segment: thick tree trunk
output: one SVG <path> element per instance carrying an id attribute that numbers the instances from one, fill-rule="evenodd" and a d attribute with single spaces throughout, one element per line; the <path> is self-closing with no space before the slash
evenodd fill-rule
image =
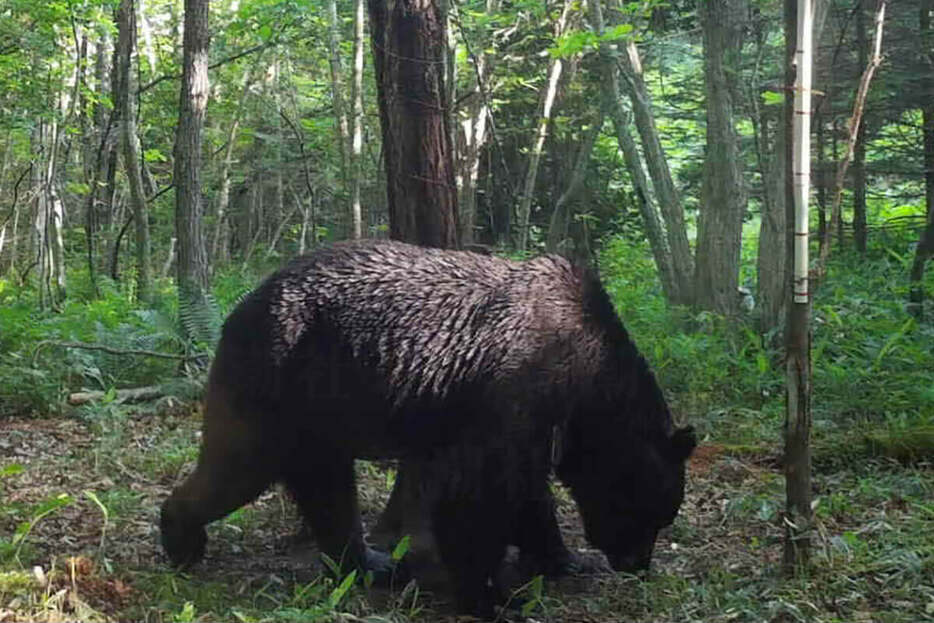
<path id="1" fill-rule="evenodd" d="M 934 256 L 934 31 L 931 27 L 931 15 L 934 10 L 934 0 L 921 0 L 919 27 L 923 49 L 922 54 L 926 68 L 925 78 L 927 95 L 922 112 L 923 153 L 926 208 L 926 224 L 921 234 L 916 250 L 909 277 L 910 286 L 909 299 L 909 310 L 920 320 L 924 315 L 924 287 L 923 282 L 926 263 Z"/>
<path id="2" fill-rule="evenodd" d="M 444 72 L 446 48 L 445 20 L 437 0 L 369 0 L 372 48 L 378 91 L 391 237 L 399 240 L 414 241 L 426 246 L 457 247 L 457 197 L 446 110 L 449 105 L 444 84 Z"/>
<path id="3" fill-rule="evenodd" d="M 707 121 L 706 126 L 706 151 L 701 209 L 698 226 L 695 281 L 695 306 L 725 314 L 735 313 L 739 300 L 737 294 L 742 227 L 746 206 L 746 196 L 741 169 L 733 117 L 733 93 L 739 74 L 745 0 L 709 0 L 701 4 L 704 35 L 705 76 Z"/>
<path id="4" fill-rule="evenodd" d="M 636 127 L 639 133 L 647 167 L 654 187 L 664 221 L 671 257 L 672 273 L 674 277 L 674 286 L 672 290 L 672 303 L 689 304 L 693 301 L 693 284 L 694 266 L 684 220 L 684 209 L 673 180 L 654 120 L 651 99 L 643 79 L 641 61 L 634 41 L 628 41 L 626 54 L 621 55 L 619 64 L 624 79 L 623 83 L 631 99 Z"/>
<path id="5" fill-rule="evenodd" d="M 357 240 L 363 237 L 363 214 L 361 197 L 362 187 L 362 159 L 364 118 L 363 97 L 364 49 L 364 35 L 365 13 L 364 0 L 354 0 L 354 38 L 353 42 L 354 58 L 352 76 L 352 103 L 350 161 L 350 214 L 352 226 L 352 237 Z"/>
<path id="6" fill-rule="evenodd" d="M 547 83 L 541 95 L 542 107 L 537 123 L 520 201 L 517 211 L 517 247 L 519 251 L 526 251 L 528 243 L 532 201 L 534 197 L 535 185 L 541 156 L 548 133 L 553 109 L 557 97 L 558 87 L 564 65 L 563 59 L 559 57 L 551 58 L 547 72 Z M 556 40 L 565 32 L 572 4 L 571 0 L 564 0 L 563 9 L 554 29 L 554 35 Z"/>
<path id="7" fill-rule="evenodd" d="M 137 294 L 140 301 L 151 302 L 151 244 L 148 219 L 148 209 L 143 187 L 140 159 L 139 141 L 136 132 L 136 104 L 137 98 L 136 67 L 136 27 L 135 6 L 133 0 L 121 0 L 118 10 L 118 83 L 114 90 L 118 104 L 121 128 L 124 164 L 128 179 L 130 191 L 130 202 L 133 210 L 136 236 Z"/>
<path id="8" fill-rule="evenodd" d="M 201 136 L 209 91 L 208 78 L 208 0 L 185 0 L 183 52 L 183 68 L 179 104 L 179 116 L 174 149 L 174 175 L 176 195 L 175 213 L 176 235 L 178 242 L 177 280 L 180 309 L 203 306 L 208 287 L 208 268 L 201 226 L 202 216 L 201 193 Z"/>

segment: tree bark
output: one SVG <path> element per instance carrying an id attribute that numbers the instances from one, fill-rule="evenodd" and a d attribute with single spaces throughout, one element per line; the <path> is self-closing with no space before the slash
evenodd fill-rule
<path id="1" fill-rule="evenodd" d="M 745 0 L 708 0 L 701 5 L 704 36 L 705 78 L 707 119 L 706 128 L 706 151 L 701 211 L 699 217 L 695 280 L 695 306 L 727 315 L 737 311 L 739 300 L 737 294 L 743 218 L 746 210 L 746 197 L 733 118 L 733 92 L 739 79 L 740 58 Z"/>
<path id="2" fill-rule="evenodd" d="M 130 188 L 130 200 L 134 216 L 136 238 L 137 298 L 145 303 L 151 302 L 151 244 L 148 219 L 148 208 L 142 182 L 139 141 L 136 132 L 136 116 L 137 86 L 135 69 L 137 56 L 136 47 L 136 28 L 135 5 L 133 0 L 121 0 L 118 10 L 118 83 L 114 89 L 119 108 L 124 164 Z"/>
<path id="3" fill-rule="evenodd" d="M 563 58 L 556 57 L 551 59 L 547 72 L 547 85 L 542 94 L 542 104 L 541 113 L 536 125 L 536 129 L 531 150 L 520 203 L 517 209 L 517 249 L 522 252 L 527 250 L 528 243 L 532 201 L 534 197 L 535 185 L 541 156 L 548 133 L 553 109 L 564 64 Z M 554 28 L 554 36 L 557 40 L 566 31 L 568 19 L 572 5 L 571 0 L 564 0 L 562 12 Z"/>
<path id="4" fill-rule="evenodd" d="M 651 99 L 643 79 L 641 62 L 635 43 L 630 40 L 627 44 L 627 53 L 620 56 L 620 68 L 624 79 L 623 83 L 631 99 L 636 127 L 639 133 L 648 171 L 653 184 L 663 217 L 671 255 L 672 273 L 674 278 L 671 302 L 689 305 L 693 299 L 693 282 L 694 266 L 684 220 L 684 208 L 673 180 L 654 120 Z"/>
<path id="5" fill-rule="evenodd" d="M 175 214 L 176 235 L 178 242 L 177 279 L 180 310 L 204 305 L 208 287 L 208 268 L 201 226 L 202 218 L 201 191 L 201 136 L 209 91 L 208 78 L 208 0 L 185 0 L 183 47 L 183 69 L 179 101 L 179 118 L 174 146 Z"/>
<path id="6" fill-rule="evenodd" d="M 788 308 L 786 331 L 786 412 L 784 427 L 784 464 L 786 488 L 784 562 L 785 572 L 796 573 L 807 565 L 810 555 L 811 526 L 813 515 L 811 504 L 811 461 L 810 440 L 811 420 L 810 295 L 808 288 L 808 212 L 810 157 L 810 138 L 813 0 L 785 0 L 786 77 L 794 76 L 793 112 L 786 115 L 786 124 L 793 123 L 793 131 L 786 129 L 789 148 L 786 189 L 786 217 L 789 225 L 787 239 L 788 257 L 794 260 L 787 284 L 793 294 Z M 793 97 L 786 93 L 786 104 Z"/>
<path id="7" fill-rule="evenodd" d="M 32 144 L 36 163 L 33 169 L 33 183 L 36 200 L 35 232 L 38 290 L 38 302 L 40 309 L 56 308 L 65 298 L 65 279 L 63 261 L 64 252 L 62 234 L 63 218 L 62 205 L 55 188 L 57 161 L 58 126 L 55 121 L 41 121 L 32 132 Z"/>
<path id="8" fill-rule="evenodd" d="M 437 0 L 369 0 L 371 39 L 379 102 L 391 237 L 434 247 L 457 247 L 457 197 L 446 110 L 449 105 L 444 84 L 444 72 L 446 48 L 446 27 L 443 14 Z"/>
<path id="9" fill-rule="evenodd" d="M 925 77 L 925 92 L 927 93 L 922 110 L 922 121 L 924 176 L 926 207 L 926 224 L 920 236 L 909 276 L 910 289 L 909 294 L 909 309 L 916 318 L 921 319 L 924 313 L 924 288 L 923 281 L 926 263 L 934 256 L 934 31 L 931 27 L 931 15 L 934 10 L 934 0 L 921 0 L 919 24 L 920 37 L 922 44 L 922 65 L 926 68 Z"/>
<path id="10" fill-rule="evenodd" d="M 789 148 L 786 128 L 791 124 L 788 115 L 792 114 L 790 106 L 784 106 L 779 116 L 774 140 L 767 159 L 763 184 L 770 186 L 769 201 L 763 203 L 759 234 L 759 243 L 757 251 L 757 301 L 761 334 L 767 335 L 781 325 L 788 293 L 786 269 L 787 262 L 786 239 L 786 187 L 787 172 L 786 153 Z"/>

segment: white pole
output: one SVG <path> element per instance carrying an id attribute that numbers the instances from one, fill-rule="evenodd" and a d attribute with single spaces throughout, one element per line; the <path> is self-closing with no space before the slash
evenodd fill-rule
<path id="1" fill-rule="evenodd" d="M 807 303 L 809 299 L 808 269 L 809 265 L 808 252 L 809 221 L 808 204 L 810 189 L 810 137 L 812 68 L 813 0 L 798 0 L 797 47 L 795 55 L 796 75 L 793 124 L 794 136 L 793 163 L 795 212 L 794 277 L 793 293 L 795 303 Z"/>

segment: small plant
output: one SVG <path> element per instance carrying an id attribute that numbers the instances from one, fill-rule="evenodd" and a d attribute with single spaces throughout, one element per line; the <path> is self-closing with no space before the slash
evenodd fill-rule
<path id="1" fill-rule="evenodd" d="M 21 522 L 17 527 L 9 544 L 13 549 L 13 557 L 17 562 L 21 564 L 20 555 L 22 549 L 31 533 L 36 526 L 42 519 L 64 507 L 69 505 L 73 502 L 73 498 L 65 493 L 63 493 L 50 497 L 32 508 L 27 513 L 28 519 Z"/>

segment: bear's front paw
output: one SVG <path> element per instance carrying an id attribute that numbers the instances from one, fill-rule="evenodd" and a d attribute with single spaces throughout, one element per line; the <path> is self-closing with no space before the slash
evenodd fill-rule
<path id="1" fill-rule="evenodd" d="M 160 524 L 162 546 L 168 557 L 172 566 L 184 569 L 189 567 L 200 561 L 204 557 L 207 539 L 206 533 L 203 527 L 194 528 L 179 521 L 173 517 L 172 513 L 163 508 Z"/>

